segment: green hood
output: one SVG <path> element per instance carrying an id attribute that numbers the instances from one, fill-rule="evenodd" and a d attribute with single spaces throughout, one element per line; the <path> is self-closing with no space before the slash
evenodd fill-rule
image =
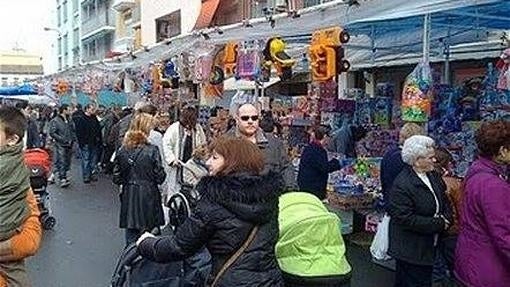
<path id="1" fill-rule="evenodd" d="M 0 211 L 0 241 L 10 238 L 23 223 L 29 213 L 29 209 L 26 200 L 27 191 L 30 187 L 29 172 L 24 163 L 23 150 L 22 143 L 15 146 L 5 146 L 0 148 Z"/>
<path id="2" fill-rule="evenodd" d="M 281 269 L 289 274 L 305 277 L 327 276 L 346 275 L 352 270 L 345 256 L 345 247 L 340 228 L 340 219 L 334 214 L 328 211 L 322 202 L 316 197 L 308 193 L 298 192 L 291 192 L 281 196 L 279 200 L 279 240 L 276 246 L 276 255 Z"/>

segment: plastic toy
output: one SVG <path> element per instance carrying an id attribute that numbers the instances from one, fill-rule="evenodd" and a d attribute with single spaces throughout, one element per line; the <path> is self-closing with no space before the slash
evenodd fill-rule
<path id="1" fill-rule="evenodd" d="M 273 63 L 275 67 L 280 78 L 284 80 L 290 79 L 292 76 L 292 67 L 296 64 L 296 60 L 293 59 L 285 52 L 286 44 L 283 39 L 279 37 L 275 37 L 268 40 L 265 49 L 263 50 L 264 60 L 264 66 L 269 70 Z"/>
<path id="2" fill-rule="evenodd" d="M 224 51 L 224 71 L 225 77 L 230 77 L 234 75 L 235 73 L 236 65 L 238 54 L 238 50 L 239 46 L 238 43 L 230 42 L 226 44 Z"/>
<path id="3" fill-rule="evenodd" d="M 420 63 L 415 68 L 412 73 L 407 76 L 402 95 L 402 120 L 410 122 L 427 122 L 431 111 L 431 97 L 432 76 L 429 64 L 427 63 Z"/>

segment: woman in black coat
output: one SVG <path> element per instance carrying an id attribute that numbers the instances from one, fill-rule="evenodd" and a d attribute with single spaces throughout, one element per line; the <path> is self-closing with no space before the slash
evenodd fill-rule
<path id="1" fill-rule="evenodd" d="M 432 271 L 440 235 L 449 227 L 451 220 L 451 210 L 445 194 L 446 187 L 440 176 L 434 172 L 434 142 L 431 138 L 423 136 L 414 136 L 405 141 L 402 151 L 402 159 L 407 165 L 394 181 L 390 197 L 389 208 L 389 213 L 391 217 L 389 229 L 389 255 L 396 259 L 396 276 L 395 287 L 430 287 L 432 283 Z"/>
<path id="2" fill-rule="evenodd" d="M 264 165 L 264 154 L 253 144 L 243 139 L 229 138 L 220 138 L 213 146 L 213 153 L 207 164 L 211 174 L 200 181 L 197 188 L 202 197 L 199 201 L 192 216 L 181 225 L 173 236 L 165 237 L 154 237 L 146 232 L 138 241 L 140 254 L 148 259 L 159 262 L 164 262 L 181 260 L 194 254 L 205 245 L 212 256 L 212 271 L 208 282 L 209 286 L 222 287 L 258 287 L 278 287 L 284 285 L 275 255 L 275 247 L 278 237 L 278 197 L 282 184 L 281 178 L 275 174 L 261 175 Z"/>
<path id="3" fill-rule="evenodd" d="M 115 170 L 113 179 L 114 183 L 122 186 L 120 197 L 121 206 L 120 219 L 120 228 L 126 229 L 126 244 L 128 245 L 136 241 L 144 231 L 149 231 L 164 224 L 164 218 L 160 193 L 158 185 L 164 182 L 166 175 L 162 163 L 159 151 L 157 147 L 148 143 L 147 138 L 155 122 L 153 117 L 147 114 L 138 114 L 131 124 L 130 128 L 126 135 L 122 146 L 117 152 L 114 165 Z"/>

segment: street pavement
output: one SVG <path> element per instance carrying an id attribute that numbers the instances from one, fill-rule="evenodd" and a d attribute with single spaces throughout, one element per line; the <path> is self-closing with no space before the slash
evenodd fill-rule
<path id="1" fill-rule="evenodd" d="M 116 261 L 124 246 L 124 238 L 122 230 L 118 228 L 119 203 L 118 194 L 118 188 L 113 185 L 109 177 L 104 176 L 100 177 L 99 181 L 88 185 L 83 184 L 79 175 L 80 169 L 78 164 L 73 164 L 72 177 L 72 185 L 66 189 L 62 189 L 55 185 L 49 185 L 53 214 L 58 219 L 54 230 L 45 232 L 41 248 L 36 256 L 28 260 L 28 268 L 34 287 L 108 287 Z M 393 283 L 393 273 L 371 263 L 368 251 L 357 246 L 347 245 L 348 259 L 353 267 L 353 274 L 352 287 L 390 287 Z"/>

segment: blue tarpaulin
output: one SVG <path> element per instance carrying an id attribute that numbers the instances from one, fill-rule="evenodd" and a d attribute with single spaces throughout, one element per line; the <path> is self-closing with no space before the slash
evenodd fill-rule
<path id="1" fill-rule="evenodd" d="M 4 95 L 9 96 L 9 95 L 13 96 L 22 95 L 34 95 L 38 94 L 37 89 L 31 85 L 27 84 L 22 84 L 24 85 L 9 87 L 0 87 L 0 95 Z"/>

